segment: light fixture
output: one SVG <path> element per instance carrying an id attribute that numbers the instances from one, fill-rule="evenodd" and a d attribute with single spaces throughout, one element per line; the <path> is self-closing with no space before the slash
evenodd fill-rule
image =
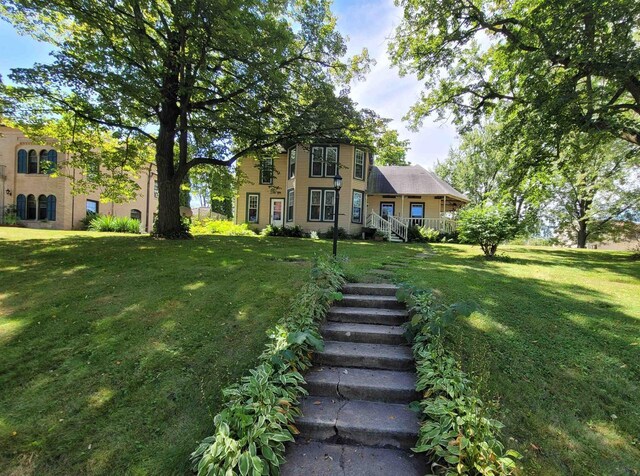
<path id="1" fill-rule="evenodd" d="M 10 189 L 6 189 L 6 193 L 8 196 L 12 196 L 12 193 Z"/>
<path id="2" fill-rule="evenodd" d="M 338 173 L 334 178 L 334 188 L 337 192 L 338 191 L 341 189 L 342 185 L 342 178 Z"/>
<path id="3" fill-rule="evenodd" d="M 333 256 L 335 257 L 337 254 L 338 226 L 339 204 L 339 193 L 342 186 L 342 177 L 337 173 L 334 178 L 335 200 L 334 216 L 333 237 Z"/>

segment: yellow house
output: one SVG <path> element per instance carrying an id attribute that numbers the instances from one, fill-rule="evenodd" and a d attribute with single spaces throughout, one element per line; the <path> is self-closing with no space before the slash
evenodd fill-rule
<path id="1" fill-rule="evenodd" d="M 153 224 L 153 215 L 156 211 L 158 203 L 155 180 L 156 174 L 151 166 L 136 178 L 140 191 L 137 197 L 131 202 L 119 204 L 101 202 L 99 192 L 82 195 L 72 195 L 72 179 L 63 176 L 53 177 L 48 172 L 51 166 L 64 167 L 68 159 L 67 155 L 56 150 L 54 141 L 47 145 L 36 144 L 28 138 L 19 130 L 0 125 L 0 184 L 2 184 L 0 202 L 0 223 L 4 222 L 8 209 L 14 209 L 21 224 L 31 228 L 61 229 L 68 230 L 81 228 L 81 221 L 90 213 L 110 214 L 116 216 L 128 216 L 140 220 L 143 229 L 149 231 Z M 65 176 L 80 177 L 82 173 L 76 169 L 66 170 Z"/>
<path id="2" fill-rule="evenodd" d="M 373 166 L 373 155 L 364 147 L 346 143 L 295 144 L 274 157 L 260 161 L 247 157 L 239 162 L 238 168 L 247 179 L 240 187 L 236 202 L 235 222 L 249 224 L 261 229 L 267 226 L 299 226 L 305 231 L 325 232 L 333 226 L 337 192 L 339 195 L 338 226 L 351 235 L 358 235 L 367 230 L 379 230 L 394 241 L 407 241 L 409 226 L 417 225 L 448 232 L 455 231 L 455 221 L 451 218 L 456 210 L 468 202 L 466 197 L 434 174 L 419 166 Z M 342 187 L 338 193 L 334 188 L 334 178 L 338 173 L 342 178 Z"/>

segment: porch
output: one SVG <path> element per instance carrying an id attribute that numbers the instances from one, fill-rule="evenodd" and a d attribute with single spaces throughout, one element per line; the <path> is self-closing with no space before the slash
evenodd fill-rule
<path id="1" fill-rule="evenodd" d="M 408 231 L 410 227 L 417 226 L 423 228 L 428 228 L 436 230 L 442 233 L 451 233 L 455 232 L 457 228 L 457 224 L 456 220 L 449 218 L 415 218 L 397 217 L 392 215 L 380 216 L 377 212 L 372 212 L 367 216 L 366 226 L 380 231 L 386 235 L 389 241 L 404 242 L 408 242 Z"/>

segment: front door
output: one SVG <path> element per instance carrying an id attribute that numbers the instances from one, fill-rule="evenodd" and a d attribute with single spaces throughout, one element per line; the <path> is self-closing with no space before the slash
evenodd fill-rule
<path id="1" fill-rule="evenodd" d="M 394 210 L 395 206 L 394 202 L 381 202 L 380 207 L 380 216 L 386 220 L 389 215 L 394 216 Z"/>
<path id="2" fill-rule="evenodd" d="M 270 221 L 271 225 L 281 227 L 284 223 L 284 199 L 271 199 L 271 219 Z"/>

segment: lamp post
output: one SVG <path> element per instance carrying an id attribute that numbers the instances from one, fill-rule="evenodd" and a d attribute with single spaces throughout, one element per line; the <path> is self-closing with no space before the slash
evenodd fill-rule
<path id="1" fill-rule="evenodd" d="M 342 185 L 342 178 L 338 173 L 334 178 L 334 189 L 336 193 L 335 196 L 334 222 L 333 233 L 333 256 L 336 257 L 337 253 L 338 227 L 339 203 L 340 190 Z"/>

